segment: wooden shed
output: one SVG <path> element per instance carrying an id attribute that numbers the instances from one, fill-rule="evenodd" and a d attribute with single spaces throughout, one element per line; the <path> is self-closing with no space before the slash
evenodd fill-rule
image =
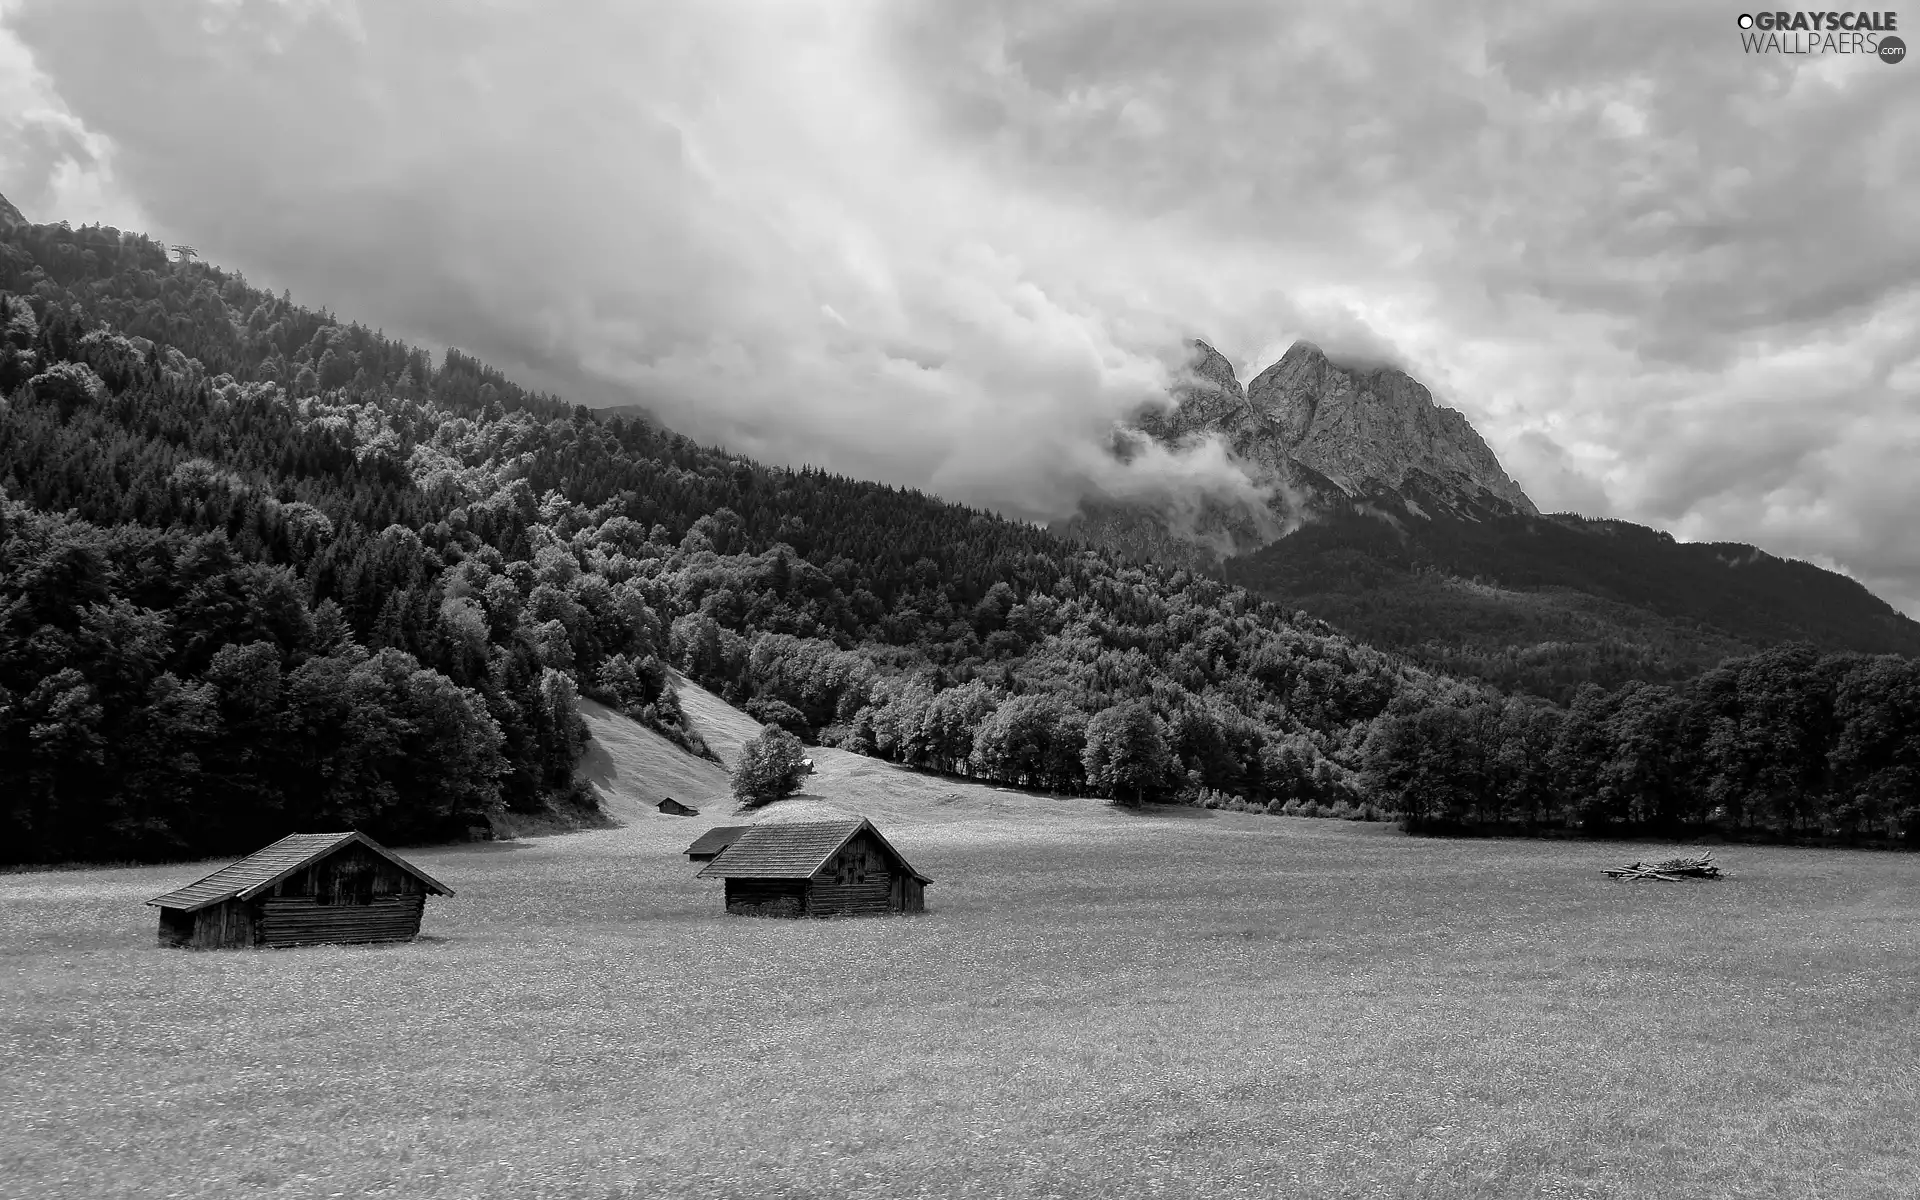
<path id="1" fill-rule="evenodd" d="M 685 851 L 690 862 L 708 862 L 753 826 L 721 826 L 709 830 L 701 835 Z"/>
<path id="2" fill-rule="evenodd" d="M 693 816 L 699 815 L 698 809 L 678 801 L 671 797 L 665 797 L 657 806 L 659 812 L 670 815 Z"/>
<path id="3" fill-rule="evenodd" d="M 146 902 L 160 909 L 158 944 L 196 949 L 409 940 L 418 935 L 427 894 L 452 895 L 453 891 L 359 832 L 290 835 L 192 884 Z"/>
<path id="4" fill-rule="evenodd" d="M 853 915 L 924 911 L 924 887 L 933 881 L 915 870 L 865 818 L 841 821 L 757 824 L 741 830 L 695 877 L 725 880 L 725 905 L 728 913 L 787 917 Z"/>

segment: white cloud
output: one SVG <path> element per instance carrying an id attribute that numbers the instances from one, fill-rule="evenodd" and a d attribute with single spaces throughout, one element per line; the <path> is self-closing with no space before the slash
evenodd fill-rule
<path id="1" fill-rule="evenodd" d="M 126 228 L 143 228 L 145 214 L 116 184 L 111 167 L 112 148 L 107 138 L 89 128 L 66 107 L 49 77 L 38 66 L 29 48 L 0 23 L 0 195 L 6 195 L 29 219 L 46 222 L 66 220 L 74 224 L 104 223 Z M 0 22 L 8 17 L 11 4 L 0 0 Z"/>
<path id="2" fill-rule="evenodd" d="M 1911 483 L 1920 231 L 1904 214 L 1920 187 L 1920 118 L 1901 71 L 1868 58 L 1796 66 L 1742 55 L 1731 19 L 1650 1 L 1435 9 L 1387 3 L 1287 11 L 1246 0 L 1039 6 L 1005 0 L 573 5 L 563 19 L 531 0 L 370 5 L 204 0 L 195 19 L 129 0 L 0 0 L 0 188 L 36 217 L 138 223 L 265 283 L 434 345 L 455 344 L 587 404 L 646 400 L 679 428 L 771 460 L 822 464 L 1036 517 L 1055 515 L 1107 470 L 1097 448 L 1111 418 L 1163 384 L 1184 336 L 1205 336 L 1250 376 L 1302 335 L 1339 354 L 1401 363 L 1471 418 L 1542 507 L 1581 509 L 1833 560 L 1920 612 L 1920 538 Z"/>

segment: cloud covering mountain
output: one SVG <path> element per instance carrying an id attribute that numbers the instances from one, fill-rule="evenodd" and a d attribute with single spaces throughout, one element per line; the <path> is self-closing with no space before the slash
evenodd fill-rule
<path id="1" fill-rule="evenodd" d="M 162 8 L 123 0 L 0 0 L 0 188 L 30 217 L 148 228 L 269 285 L 431 343 L 455 344 L 587 404 L 646 402 L 674 427 L 765 457 L 909 483 L 1039 520 L 1063 514 L 1091 480 L 1113 494 L 1195 474 L 1232 486 L 1224 458 L 1150 453 L 1121 466 L 1102 448 L 1111 424 L 1169 385 L 1194 333 L 1231 350 L 1245 379 L 1302 336 L 1340 357 L 1401 365 L 1467 418 L 1540 507 L 1621 516 L 1689 536 L 1734 539 L 1845 568 L 1908 609 L 1920 607 L 1920 235 L 1907 210 L 1920 187 L 1920 117 L 1909 69 L 1864 58 L 1757 59 L 1742 53 L 1730 13 L 1650 4 L 1275 7 L 1244 2 L 700 4 L 489 4 L 210 0 Z"/>

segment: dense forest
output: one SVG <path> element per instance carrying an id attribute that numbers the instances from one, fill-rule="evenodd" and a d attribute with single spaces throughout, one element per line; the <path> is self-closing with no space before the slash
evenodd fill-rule
<path id="1" fill-rule="evenodd" d="M 1566 709 L 1517 698 L 1460 695 L 1451 703 L 1392 706 L 1372 729 L 1363 754 L 1363 786 L 1377 801 L 1402 813 L 1414 829 L 1582 829 L 1590 831 L 1719 831 L 1787 837 L 1890 836 L 1913 840 L 1920 823 L 1920 661 L 1893 655 L 1821 654 L 1802 642 L 1727 661 L 1681 688 L 1635 682 L 1611 691 L 1587 684 Z"/>
<path id="2" fill-rule="evenodd" d="M 1435 674 L 1218 580 L 1159 568 L 907 490 L 759 464 L 693 443 L 642 418 L 597 415 L 527 391 L 457 350 L 440 360 L 117 230 L 37 225 L 0 234 L 0 856 L 17 861 L 159 857 L 244 850 L 285 831 L 351 825 L 397 841 L 465 836 L 501 815 L 590 809 L 572 768 L 586 741 L 574 697 L 602 697 L 700 754 L 673 698 L 677 670 L 804 739 L 940 771 L 1038 789 L 1320 814 L 1408 817 L 1417 826 L 1723 827 L 1735 831 L 1914 837 L 1920 830 L 1920 675 L 1910 659 L 1784 649 L 1727 664 L 1689 684 L 1581 691 L 1566 708 Z"/>

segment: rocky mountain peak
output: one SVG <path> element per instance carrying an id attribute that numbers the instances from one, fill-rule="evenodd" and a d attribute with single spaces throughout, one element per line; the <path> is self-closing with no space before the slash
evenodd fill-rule
<path id="1" fill-rule="evenodd" d="M 1226 356 L 1202 340 L 1189 341 L 1190 358 L 1184 371 L 1176 376 L 1169 391 L 1172 408 L 1150 408 L 1137 415 L 1136 423 L 1143 432 L 1171 445 L 1195 434 L 1232 428 L 1246 408 L 1246 397 Z"/>
<path id="2" fill-rule="evenodd" d="M 1176 395 L 1202 390 L 1209 384 L 1222 395 L 1244 401 L 1244 394 L 1231 362 L 1216 349 L 1204 341 L 1196 339 L 1190 342 L 1191 357 L 1188 369 L 1191 379 L 1176 385 Z"/>
<path id="3" fill-rule="evenodd" d="M 1141 433 L 1173 449 L 1216 437 L 1264 500 L 1218 490 L 1152 501 L 1111 501 L 1089 498 L 1066 526 L 1096 540 L 1167 562 L 1209 561 L 1249 553 L 1307 522 L 1348 510 L 1399 527 L 1447 512 L 1477 520 L 1484 510 L 1538 516 L 1538 511 L 1462 413 L 1436 405 L 1428 389 L 1393 366 L 1337 362 L 1311 341 L 1298 341 L 1243 389 L 1224 354 L 1197 339 L 1165 402 L 1136 413 L 1131 436 L 1121 430 L 1114 444 L 1121 455 Z"/>
<path id="4" fill-rule="evenodd" d="M 1464 414 L 1436 405 L 1428 389 L 1399 369 L 1387 366 L 1346 366 L 1333 362 L 1317 345 L 1300 340 L 1246 388 L 1247 406 L 1288 457 L 1326 477 L 1348 494 L 1402 489 L 1417 472 L 1426 483 L 1471 499 L 1490 494 L 1528 515 L 1538 515 L 1534 504 L 1508 475 Z"/>
<path id="5" fill-rule="evenodd" d="M 24 227 L 30 224 L 21 212 L 7 200 L 4 195 L 0 195 L 0 232 L 7 232 L 15 228 Z"/>

